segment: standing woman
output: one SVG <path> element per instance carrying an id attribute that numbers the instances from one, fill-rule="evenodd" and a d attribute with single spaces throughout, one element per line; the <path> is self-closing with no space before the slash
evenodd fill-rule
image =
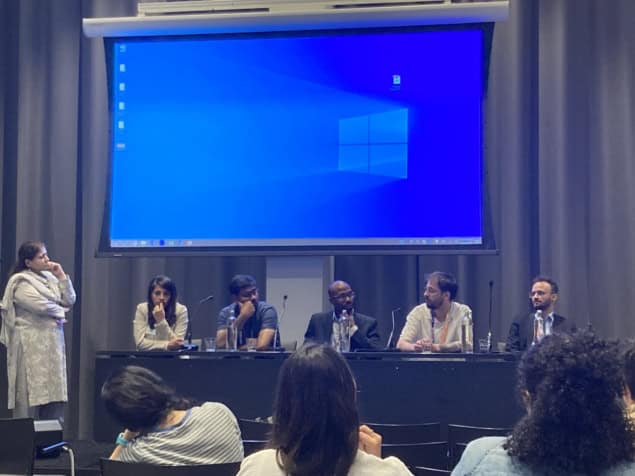
<path id="1" fill-rule="evenodd" d="M 26 241 L 19 248 L 17 261 L 13 269 L 2 300 L 2 328 L 0 334 L 0 341 L 7 349 L 8 399 L 8 408 L 13 410 L 14 417 L 32 417 L 36 419 L 63 419 L 64 403 L 68 400 L 64 332 L 65 315 L 75 303 L 76 295 L 71 282 L 60 264 L 49 259 L 44 243 L 36 241 Z"/>
<path id="2" fill-rule="evenodd" d="M 168 276 L 159 275 L 150 280 L 147 296 L 147 301 L 137 305 L 133 326 L 135 343 L 137 350 L 178 350 L 183 344 L 188 325 L 188 312 L 185 306 L 177 302 L 177 290 L 175 284 Z"/>

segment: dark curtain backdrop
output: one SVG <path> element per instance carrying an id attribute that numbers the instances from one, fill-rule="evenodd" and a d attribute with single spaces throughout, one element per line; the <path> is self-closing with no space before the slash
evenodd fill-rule
<path id="1" fill-rule="evenodd" d="M 513 315 L 526 309 L 528 287 L 533 274 L 551 274 L 561 283 L 560 311 L 582 323 L 591 322 L 600 334 L 609 337 L 635 336 L 635 319 L 630 314 L 630 291 L 635 288 L 635 176 L 633 132 L 635 128 L 635 28 L 635 3 L 630 0 L 514 0 L 509 20 L 496 26 L 493 41 L 487 109 L 485 166 L 493 226 L 500 254 L 475 256 L 336 256 L 335 276 L 350 282 L 359 294 L 359 310 L 379 318 L 383 337 L 390 332 L 390 311 L 399 307 L 397 327 L 402 325 L 407 311 L 419 301 L 425 273 L 438 269 L 454 272 L 460 281 L 459 300 L 473 307 L 477 337 L 486 336 L 490 281 L 494 281 L 493 328 L 495 341 L 503 340 Z M 0 0 L 0 70 L 1 232 L 0 240 L 2 285 L 15 258 L 16 246 L 25 239 L 42 238 L 73 279 L 80 298 L 66 324 L 71 397 L 67 419 L 67 437 L 88 437 L 92 432 L 94 351 L 132 347 L 131 322 L 135 304 L 144 300 L 148 279 L 159 272 L 171 275 L 178 282 L 181 300 L 192 309 L 199 298 L 214 292 L 218 299 L 202 308 L 196 318 L 194 336 L 210 335 L 215 329 L 214 316 L 227 299 L 226 284 L 235 272 L 252 273 L 264 285 L 266 273 L 264 257 L 95 259 L 94 255 L 101 225 L 107 175 L 108 121 L 103 42 L 82 37 L 81 17 L 134 15 L 136 2 L 129 0 L 55 0 Z M 429 196 L 419 219 L 433 219 L 444 212 L 443 196 Z M 0 362 L 0 415 L 6 406 L 6 378 L 4 361 Z M 160 201 L 159 196 L 148 198 L 149 207 Z M 309 316 L 287 316 L 298 320 Z"/>

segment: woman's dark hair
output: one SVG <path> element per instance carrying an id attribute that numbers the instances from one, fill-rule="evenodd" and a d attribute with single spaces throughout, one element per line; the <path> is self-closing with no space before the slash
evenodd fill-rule
<path id="1" fill-rule="evenodd" d="M 165 306 L 165 314 L 167 322 L 170 327 L 174 325 L 176 321 L 177 288 L 173 281 L 168 276 L 162 275 L 157 275 L 149 283 L 147 295 L 148 313 L 148 324 L 151 329 L 154 329 L 156 323 L 152 313 L 154 306 L 152 300 L 152 294 L 155 287 L 158 286 L 162 288 L 170 293 L 170 300 Z"/>
<path id="2" fill-rule="evenodd" d="M 541 474 L 597 474 L 622 462 L 632 461 L 635 454 L 635 433 L 632 425 L 625 416 L 621 399 L 623 388 L 621 361 L 617 343 L 604 341 L 598 338 L 588 329 L 569 335 L 554 335 L 546 337 L 541 343 L 528 351 L 521 360 L 518 371 L 519 380 L 518 385 L 529 407 L 528 413 L 515 427 L 505 446 L 509 454 Z"/>
<path id="3" fill-rule="evenodd" d="M 30 240 L 22 243 L 18 250 L 17 260 L 12 269 L 10 275 L 20 272 L 27 269 L 25 262 L 27 259 L 30 260 L 34 259 L 35 257 L 45 246 L 44 242 Z"/>
<path id="4" fill-rule="evenodd" d="M 182 410 L 192 407 L 191 402 L 176 395 L 172 389 L 168 387 L 159 375 L 145 368 L 137 366 L 126 366 L 113 372 L 103 385 L 101 391 L 101 397 L 108 412 L 120 425 L 132 431 L 145 431 L 150 430 L 160 423 L 173 410 Z"/>
<path id="5" fill-rule="evenodd" d="M 285 473 L 294 476 L 304 475 L 321 476 L 345 476 L 353 463 L 358 446 L 358 427 L 359 423 L 355 395 L 356 389 L 352 374 L 345 360 L 330 347 L 316 344 L 308 344 L 299 349 L 282 364 L 279 376 L 273 414 L 273 428 L 269 446 L 276 449 L 278 463 Z"/>

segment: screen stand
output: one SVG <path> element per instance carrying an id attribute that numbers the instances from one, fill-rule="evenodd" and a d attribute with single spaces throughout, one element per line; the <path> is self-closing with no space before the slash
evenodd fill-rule
<path id="1" fill-rule="evenodd" d="M 315 313 L 325 311 L 331 308 L 327 295 L 327 288 L 333 280 L 334 266 L 334 258 L 330 256 L 318 256 L 296 257 L 280 256 L 266 258 L 266 301 L 276 307 L 279 317 L 283 315 L 283 300 L 286 295 L 286 311 L 279 323 L 280 340 L 282 344 L 293 341 L 297 342 L 298 347 L 302 345 L 310 316 Z"/>

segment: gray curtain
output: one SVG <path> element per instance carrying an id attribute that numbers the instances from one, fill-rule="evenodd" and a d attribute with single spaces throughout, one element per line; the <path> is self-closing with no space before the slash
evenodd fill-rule
<path id="1" fill-rule="evenodd" d="M 360 311 L 378 317 L 384 339 L 391 330 L 391 310 L 396 309 L 398 333 L 408 310 L 419 301 L 425 273 L 438 269 L 454 272 L 460 281 L 459 300 L 473 307 L 477 338 L 486 336 L 490 285 L 493 281 L 493 339 L 503 341 L 513 316 L 527 308 L 528 285 L 533 275 L 547 272 L 561 283 L 560 312 L 582 323 L 591 322 L 600 334 L 609 337 L 634 336 L 635 322 L 630 313 L 629 291 L 635 288 L 635 172 L 632 132 L 635 128 L 635 30 L 631 27 L 635 4 L 629 0 L 513 0 L 509 21 L 496 25 L 493 42 L 487 108 L 485 167 L 494 233 L 500 253 L 496 255 L 464 256 L 340 256 L 335 259 L 335 277 L 349 281 L 358 293 Z M 135 304 L 144 300 L 148 279 L 160 272 L 172 276 L 179 285 L 180 299 L 193 310 L 197 300 L 213 292 L 218 299 L 202 306 L 195 320 L 194 337 L 212 334 L 215 328 L 214 316 L 227 299 L 226 283 L 235 272 L 253 273 L 263 285 L 266 271 L 263 257 L 95 259 L 107 181 L 108 119 L 103 42 L 82 37 L 81 17 L 134 15 L 135 1 L 64 0 L 41 2 L 34 0 L 6 0 L 0 3 L 0 122 L 2 235 L 0 245 L 3 284 L 20 242 L 33 237 L 46 241 L 51 255 L 62 262 L 76 284 L 80 298 L 67 325 L 71 394 L 67 422 L 68 437 L 88 437 L 92 433 L 93 377 L 95 351 L 131 348 L 131 320 Z M 443 196 L 427 197 L 420 220 L 444 213 Z M 0 413 L 6 406 L 4 366 L 0 361 Z M 148 207 L 162 197 L 148 197 Z"/>

